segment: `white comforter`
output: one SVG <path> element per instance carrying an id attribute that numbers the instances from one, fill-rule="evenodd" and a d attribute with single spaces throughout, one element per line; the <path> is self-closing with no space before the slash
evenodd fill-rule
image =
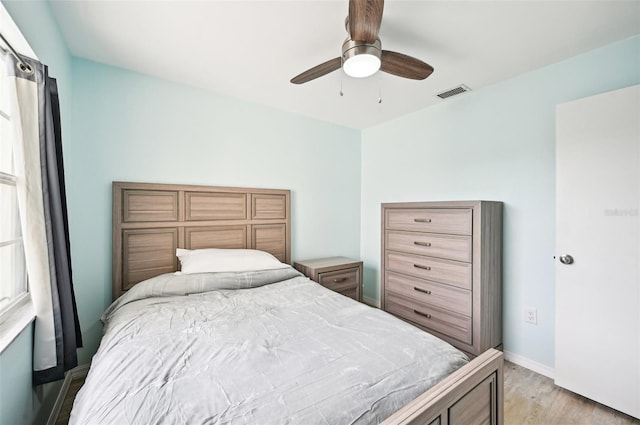
<path id="1" fill-rule="evenodd" d="M 105 333 L 84 385 L 76 398 L 69 424 L 190 424 L 369 424 L 378 423 L 468 361 L 465 355 L 439 339 L 376 309 L 361 304 L 324 288 L 291 269 L 237 274 L 162 275 L 139 284 L 114 303 L 104 314 Z"/>

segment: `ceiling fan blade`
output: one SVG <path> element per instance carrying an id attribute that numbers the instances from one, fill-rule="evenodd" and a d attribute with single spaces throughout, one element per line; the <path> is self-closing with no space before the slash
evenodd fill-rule
<path id="1" fill-rule="evenodd" d="M 314 67 L 298 75 L 290 80 L 291 83 L 296 84 L 300 84 L 305 83 L 312 80 L 325 75 L 341 68 L 342 62 L 341 56 L 337 58 L 332 59 Z"/>
<path id="2" fill-rule="evenodd" d="M 384 4 L 384 0 L 349 0 L 349 11 L 348 24 L 351 40 L 372 43 L 377 40 L 382 18 Z"/>
<path id="3" fill-rule="evenodd" d="M 383 50 L 381 57 L 381 71 L 401 77 L 418 80 L 421 80 L 426 78 L 433 73 L 434 69 L 426 63 L 410 56 L 395 52 Z"/>

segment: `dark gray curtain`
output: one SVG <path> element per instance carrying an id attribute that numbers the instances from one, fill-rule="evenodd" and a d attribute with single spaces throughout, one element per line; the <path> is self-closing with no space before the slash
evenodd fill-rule
<path id="1" fill-rule="evenodd" d="M 48 249 L 55 331 L 57 365 L 49 369 L 34 371 L 33 379 L 35 386 L 64 378 L 64 372 L 77 366 L 77 348 L 82 346 L 82 339 L 73 287 L 69 233 L 62 147 L 62 139 L 57 82 L 48 75 L 48 66 L 27 58 L 22 59 L 33 67 L 42 78 L 37 78 L 40 137 L 40 150 L 43 196 Z"/>

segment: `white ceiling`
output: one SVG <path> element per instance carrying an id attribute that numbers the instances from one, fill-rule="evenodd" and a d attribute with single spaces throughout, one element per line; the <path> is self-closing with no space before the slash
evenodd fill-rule
<path id="1" fill-rule="evenodd" d="M 218 94 L 234 97 L 354 128 L 366 128 L 443 101 L 434 95 L 463 83 L 474 90 L 511 77 L 640 33 L 640 1 L 579 0 L 561 1 L 453 1 L 387 0 L 380 33 L 383 48 L 418 57 L 436 68 L 434 74 L 423 81 L 407 80 L 380 72 L 366 79 L 352 79 L 340 70 L 303 85 L 293 85 L 288 81 L 295 75 L 326 60 L 340 56 L 341 45 L 346 36 L 344 22 L 348 8 L 348 0 L 304 1 L 236 1 L 132 1 L 50 0 L 54 14 L 72 55 L 199 87 Z M 378 103 L 379 92 L 384 100 Z M 339 95 L 341 84 L 344 96 Z"/>

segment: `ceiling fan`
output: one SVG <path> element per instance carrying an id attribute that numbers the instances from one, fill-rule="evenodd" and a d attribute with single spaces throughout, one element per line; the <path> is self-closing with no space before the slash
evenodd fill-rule
<path id="1" fill-rule="evenodd" d="M 426 63 L 410 56 L 395 52 L 381 49 L 381 43 L 378 37 L 383 12 L 384 0 L 349 0 L 349 13 L 345 21 L 346 29 L 349 35 L 342 46 L 342 55 L 311 68 L 290 80 L 292 84 L 302 84 L 342 68 L 347 75 L 358 78 L 368 77 L 379 70 L 400 77 L 418 80 L 426 79 L 435 69 Z"/>

